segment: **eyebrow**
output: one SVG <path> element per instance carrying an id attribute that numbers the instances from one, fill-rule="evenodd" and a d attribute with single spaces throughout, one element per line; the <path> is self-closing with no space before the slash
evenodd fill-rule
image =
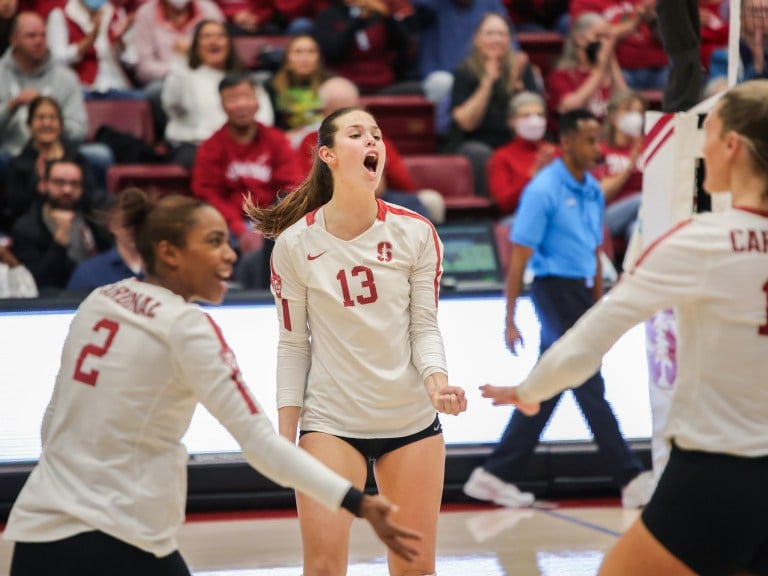
<path id="1" fill-rule="evenodd" d="M 361 124 L 354 124 L 346 127 L 346 129 L 365 129 L 365 126 Z M 373 125 L 369 125 L 370 129 L 379 131 L 381 130 L 379 126 L 375 124 L 371 124 Z"/>

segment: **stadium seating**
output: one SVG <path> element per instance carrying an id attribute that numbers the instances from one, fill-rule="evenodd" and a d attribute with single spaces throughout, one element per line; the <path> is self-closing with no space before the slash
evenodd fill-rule
<path id="1" fill-rule="evenodd" d="M 399 152 L 403 155 L 434 154 L 436 150 L 436 139 L 434 121 L 434 103 L 419 95 L 367 95 L 360 98 L 360 104 L 369 110 L 374 116 L 383 133 L 393 141 Z"/>
<path id="2" fill-rule="evenodd" d="M 109 166 L 107 173 L 107 189 L 109 193 L 116 194 L 130 186 L 137 186 L 148 192 L 152 192 L 162 195 L 174 193 L 188 195 L 190 194 L 190 173 L 184 168 L 175 164 L 124 164 Z"/>
<path id="3" fill-rule="evenodd" d="M 153 122 L 150 104 L 144 100 L 128 100 L 105 99 L 101 100 L 86 100 L 85 104 L 88 121 L 88 129 L 86 137 L 87 141 L 93 141 L 96 134 L 101 126 L 108 126 L 117 130 L 146 141 L 150 145 L 155 145 L 155 138 Z"/>
<path id="4" fill-rule="evenodd" d="M 428 188 L 436 190 L 442 194 L 444 198 L 449 218 L 464 215 L 476 217 L 489 215 L 493 212 L 494 204 L 489 198 L 481 197 L 475 194 L 472 167 L 467 157 L 459 155 L 416 155 L 403 157 L 403 161 L 407 167 L 414 182 L 418 188 Z"/>

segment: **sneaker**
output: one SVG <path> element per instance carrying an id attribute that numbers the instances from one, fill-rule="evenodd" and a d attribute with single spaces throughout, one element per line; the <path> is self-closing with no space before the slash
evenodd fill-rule
<path id="1" fill-rule="evenodd" d="M 654 491 L 656 484 L 652 471 L 647 471 L 638 475 L 625 486 L 622 488 L 622 507 L 628 509 L 644 507 L 649 501 Z"/>
<path id="2" fill-rule="evenodd" d="M 469 479 L 463 487 L 463 492 L 467 495 L 478 500 L 489 501 L 501 506 L 515 508 L 531 506 L 535 499 L 533 493 L 522 492 L 513 484 L 505 482 L 499 478 L 485 471 L 481 466 L 474 469 Z"/>

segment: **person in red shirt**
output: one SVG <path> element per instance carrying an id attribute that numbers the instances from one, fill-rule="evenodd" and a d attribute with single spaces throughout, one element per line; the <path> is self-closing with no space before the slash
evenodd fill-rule
<path id="1" fill-rule="evenodd" d="M 280 31 L 272 21 L 275 15 L 272 2 L 264 0 L 215 0 L 227 19 L 229 34 L 233 36 L 264 34 L 276 34 Z"/>
<path id="2" fill-rule="evenodd" d="M 223 108 L 227 117 L 225 125 L 199 146 L 192 173 L 191 186 L 193 194 L 216 208 L 225 217 L 234 244 L 238 249 L 250 244 L 249 232 L 242 206 L 245 198 L 250 197 L 255 205 L 266 207 L 274 203 L 281 192 L 289 192 L 302 180 L 295 153 L 285 135 L 280 130 L 264 126 L 253 119 L 259 107 L 252 79 L 247 75 L 239 73 L 230 73 L 218 84 Z M 267 261 L 272 247 L 271 243 L 266 242 L 253 261 Z M 268 280 L 265 270 L 263 279 L 265 288 Z"/>
<path id="3" fill-rule="evenodd" d="M 592 173 L 599 181 L 605 197 L 606 205 L 604 221 L 614 242 L 614 253 L 622 254 L 634 228 L 639 209 L 642 190 L 642 173 L 638 166 L 638 158 L 642 148 L 644 119 L 646 104 L 641 95 L 632 91 L 626 91 L 615 95 L 610 102 L 608 116 L 606 124 L 607 136 L 602 145 L 603 161 Z"/>
<path id="4" fill-rule="evenodd" d="M 443 223 L 446 214 L 445 202 L 441 194 L 435 190 L 425 189 L 418 189 L 394 143 L 384 135 L 381 136 L 387 151 L 387 157 L 381 182 L 376 195 L 387 202 L 403 206 L 428 218 L 434 223 Z M 319 89 L 320 98 L 323 103 L 323 115 L 326 116 L 340 109 L 359 107 L 359 92 L 353 83 L 342 77 L 334 77 L 324 82 Z M 303 176 L 310 173 L 317 143 L 319 122 L 312 130 L 306 133 L 298 148 L 299 161 Z"/>
<path id="5" fill-rule="evenodd" d="M 551 128 L 556 128 L 556 115 L 572 110 L 582 108 L 587 109 L 601 120 L 606 116 L 608 100 L 615 91 L 627 90 L 627 86 L 615 56 L 616 37 L 603 17 L 593 12 L 587 12 L 579 16 L 572 24 L 570 34 L 565 42 L 562 55 L 556 67 L 549 75 L 546 82 Z"/>
<path id="6" fill-rule="evenodd" d="M 727 49 L 728 45 L 729 27 L 728 21 L 721 13 L 721 0 L 699 0 L 699 6 L 701 37 L 701 45 L 700 49 L 702 64 L 706 70 L 709 70 L 712 53 L 718 50 Z"/>
<path id="7" fill-rule="evenodd" d="M 530 92 L 521 92 L 511 99 L 509 114 L 509 125 L 515 136 L 509 143 L 494 152 L 488 164 L 488 177 L 490 192 L 496 203 L 501 216 L 512 216 L 516 210 L 524 187 L 536 173 L 559 154 L 557 146 L 545 140 L 546 126 L 546 112 L 545 101 L 540 95 Z"/>
<path id="8" fill-rule="evenodd" d="M 575 21 L 584 12 L 594 12 L 599 14 L 610 24 L 613 34 L 617 37 L 616 58 L 627 82 L 633 89 L 664 89 L 668 75 L 668 58 L 658 35 L 656 25 L 657 17 L 655 7 L 656 0 L 573 0 L 570 5 L 571 20 Z"/>

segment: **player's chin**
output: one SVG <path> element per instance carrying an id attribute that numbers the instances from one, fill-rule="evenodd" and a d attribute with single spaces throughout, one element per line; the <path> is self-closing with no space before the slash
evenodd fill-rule
<path id="1" fill-rule="evenodd" d="M 207 286 L 205 290 L 200 293 L 197 299 L 204 302 L 212 304 L 221 304 L 228 289 L 228 282 L 221 280 L 208 286 Z"/>

